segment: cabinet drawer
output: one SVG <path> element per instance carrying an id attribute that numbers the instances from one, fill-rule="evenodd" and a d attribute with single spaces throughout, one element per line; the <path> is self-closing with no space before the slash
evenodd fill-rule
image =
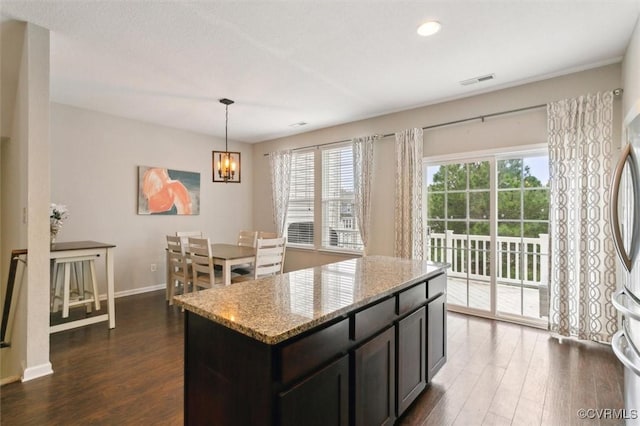
<path id="1" fill-rule="evenodd" d="M 368 337 L 391 324 L 395 318 L 396 298 L 392 297 L 376 304 L 356 313 L 352 318 L 352 328 L 351 338 L 357 341 Z"/>
<path id="2" fill-rule="evenodd" d="M 312 371 L 341 352 L 346 352 L 350 345 L 349 336 L 349 320 L 345 319 L 335 324 L 317 331 L 297 341 L 287 345 L 281 348 L 280 356 L 281 364 L 281 379 L 282 383 L 287 383 Z"/>
<path id="3" fill-rule="evenodd" d="M 430 279 L 429 279 L 427 283 L 427 299 L 430 299 L 442 293 L 445 293 L 446 287 L 446 274 L 442 274 L 438 276 Z"/>
<path id="4" fill-rule="evenodd" d="M 398 298 L 398 309 L 397 313 L 401 315 L 405 314 L 422 305 L 426 302 L 426 283 L 421 283 L 399 293 Z"/>

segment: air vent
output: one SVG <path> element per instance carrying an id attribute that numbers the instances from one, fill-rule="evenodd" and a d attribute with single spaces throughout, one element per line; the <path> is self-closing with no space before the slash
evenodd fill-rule
<path id="1" fill-rule="evenodd" d="M 464 86 L 479 83 L 479 82 L 483 82 L 495 79 L 495 74 L 487 74 L 489 75 L 485 75 L 466 80 L 460 81 L 460 84 Z"/>
<path id="2" fill-rule="evenodd" d="M 291 127 L 295 128 L 304 126 L 308 124 L 308 123 L 301 121 L 300 122 L 294 123 L 289 125 L 289 127 Z"/>

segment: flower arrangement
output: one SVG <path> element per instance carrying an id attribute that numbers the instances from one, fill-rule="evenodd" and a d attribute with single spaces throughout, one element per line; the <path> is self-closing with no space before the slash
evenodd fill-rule
<path id="1" fill-rule="evenodd" d="M 66 206 L 52 203 L 50 206 L 50 233 L 51 243 L 54 243 L 56 238 L 57 234 L 60 230 L 64 221 L 68 218 L 68 211 Z"/>

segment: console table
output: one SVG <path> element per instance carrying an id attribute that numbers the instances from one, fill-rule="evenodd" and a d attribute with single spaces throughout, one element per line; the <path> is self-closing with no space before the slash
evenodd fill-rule
<path id="1" fill-rule="evenodd" d="M 50 259 L 64 259 L 72 262 L 75 257 L 79 260 L 84 260 L 88 257 L 97 257 L 104 256 L 106 268 L 107 300 L 107 313 L 86 318 L 67 322 L 50 327 L 50 333 L 52 333 L 99 322 L 108 321 L 110 329 L 115 328 L 114 278 L 113 250 L 116 245 L 91 241 L 58 242 L 51 245 L 50 254 Z M 27 263 L 25 259 L 28 255 L 28 249 L 13 249 L 11 253 L 10 265 L 7 285 L 5 289 L 3 310 L 0 325 L 0 347 L 9 347 L 12 321 L 15 315 L 15 306 L 14 299 L 19 292 L 21 280 L 17 280 L 18 262 Z"/>
<path id="2" fill-rule="evenodd" d="M 114 269 L 113 250 L 116 245 L 92 241 L 74 241 L 72 242 L 62 242 L 52 244 L 50 251 L 50 259 L 64 259 L 71 262 L 75 259 L 82 260 L 93 256 L 98 257 L 103 256 L 105 260 L 105 273 L 107 289 L 107 312 L 103 314 L 67 322 L 50 327 L 50 333 L 53 333 L 99 322 L 108 321 L 108 325 L 110 329 L 115 328 L 114 276 Z"/>

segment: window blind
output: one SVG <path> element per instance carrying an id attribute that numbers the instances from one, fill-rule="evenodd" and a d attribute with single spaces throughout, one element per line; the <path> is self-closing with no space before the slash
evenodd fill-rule
<path id="1" fill-rule="evenodd" d="M 306 151 L 302 152 L 294 152 L 292 157 L 291 172 L 291 179 L 289 203 L 285 225 L 287 232 L 287 243 L 292 244 L 313 246 L 314 242 L 314 194 L 315 190 L 314 177 L 314 151 Z"/>
<path id="2" fill-rule="evenodd" d="M 354 208 L 353 150 L 351 144 L 345 146 L 325 148 L 322 152 L 322 248 L 340 248 L 354 250 L 363 250 L 363 245 L 361 240 Z"/>

